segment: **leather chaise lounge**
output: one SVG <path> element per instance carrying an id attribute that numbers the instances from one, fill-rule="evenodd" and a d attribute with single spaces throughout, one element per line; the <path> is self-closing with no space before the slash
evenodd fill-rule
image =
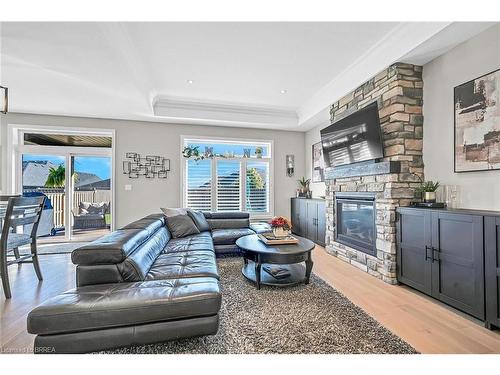
<path id="1" fill-rule="evenodd" d="M 71 258 L 76 267 L 77 287 L 47 301 L 29 313 L 27 324 L 28 332 L 36 335 L 34 346 L 35 353 L 81 353 L 134 345 L 141 345 L 189 337 L 217 334 L 221 299 L 216 259 L 216 255 L 238 250 L 235 242 L 241 236 L 269 230 L 265 224 L 250 225 L 248 213 L 204 213 L 211 230 L 182 238 L 172 238 L 162 214 L 149 215 L 84 246 L 73 251 Z"/>

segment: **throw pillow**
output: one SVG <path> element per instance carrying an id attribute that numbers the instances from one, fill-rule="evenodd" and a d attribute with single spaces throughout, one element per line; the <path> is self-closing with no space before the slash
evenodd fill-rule
<path id="1" fill-rule="evenodd" d="M 189 217 L 191 217 L 191 218 L 197 227 L 200 232 L 209 231 L 210 227 L 202 211 L 196 211 L 189 209 L 188 212 Z"/>
<path id="2" fill-rule="evenodd" d="M 179 238 L 195 234 L 199 234 L 200 232 L 191 218 L 187 215 L 177 215 L 175 216 L 166 217 L 167 226 L 174 239 L 175 238 Z"/>
<path id="3" fill-rule="evenodd" d="M 187 215 L 187 210 L 183 208 L 160 208 L 166 217 L 169 217 L 181 215 Z"/>

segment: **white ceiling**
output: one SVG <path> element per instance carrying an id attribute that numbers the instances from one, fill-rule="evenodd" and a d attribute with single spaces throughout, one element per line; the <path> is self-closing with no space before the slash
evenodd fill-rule
<path id="1" fill-rule="evenodd" d="M 290 130 L 306 130 L 320 122 L 328 120 L 326 113 L 329 104 L 391 63 L 403 60 L 422 64 L 490 26 L 486 23 L 364 23 L 342 22 L 320 23 L 2 23 L 0 84 L 9 87 L 10 112 L 20 112 L 157 121 L 168 121 L 222 125 L 268 127 Z"/>

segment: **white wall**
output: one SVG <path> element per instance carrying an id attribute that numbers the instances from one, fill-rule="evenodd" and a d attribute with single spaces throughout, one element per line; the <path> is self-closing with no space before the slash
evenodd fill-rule
<path id="1" fill-rule="evenodd" d="M 461 196 L 461 207 L 466 208 L 500 210 L 500 170 L 481 172 L 454 173 L 454 106 L 453 91 L 454 87 L 492 71 L 500 68 L 500 23 L 471 39 L 459 45 L 448 52 L 425 65 L 423 69 L 424 88 L 423 93 L 424 134 L 423 155 L 425 167 L 424 171 L 426 179 L 437 180 L 444 184 L 460 186 Z"/>
<path id="2" fill-rule="evenodd" d="M 1 190 L 6 192 L 6 177 L 8 172 L 6 164 L 7 124 L 20 124 L 110 129 L 116 129 L 116 177 L 115 181 L 117 226 L 122 226 L 133 220 L 158 211 L 160 206 L 178 207 L 180 203 L 180 165 L 182 157 L 180 153 L 180 135 L 188 135 L 260 139 L 274 141 L 274 178 L 275 214 L 290 216 L 290 197 L 294 196 L 297 185 L 296 179 L 304 174 L 304 133 L 253 129 L 157 123 L 130 121 L 22 114 L 10 113 L 1 117 L 0 145 L 1 169 Z M 126 152 L 137 152 L 143 154 L 155 154 L 165 156 L 171 159 L 171 170 L 168 179 L 129 179 L 122 173 L 121 164 Z M 291 178 L 286 176 L 285 163 L 286 154 L 295 154 L 295 176 Z M 132 184 L 132 191 L 124 191 L 124 184 Z"/>

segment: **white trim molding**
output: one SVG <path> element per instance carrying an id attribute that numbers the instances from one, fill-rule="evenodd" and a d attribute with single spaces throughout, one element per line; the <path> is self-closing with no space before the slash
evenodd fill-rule
<path id="1" fill-rule="evenodd" d="M 273 107 L 258 105 L 245 105 L 238 103 L 215 101 L 198 100 L 176 97 L 158 96 L 153 99 L 153 112 L 155 116 L 164 118 L 173 121 L 190 121 L 206 123 L 218 123 L 222 125 L 238 124 L 242 126 L 270 126 L 275 127 L 280 125 L 286 127 L 296 127 L 298 123 L 298 117 L 295 109 Z"/>

